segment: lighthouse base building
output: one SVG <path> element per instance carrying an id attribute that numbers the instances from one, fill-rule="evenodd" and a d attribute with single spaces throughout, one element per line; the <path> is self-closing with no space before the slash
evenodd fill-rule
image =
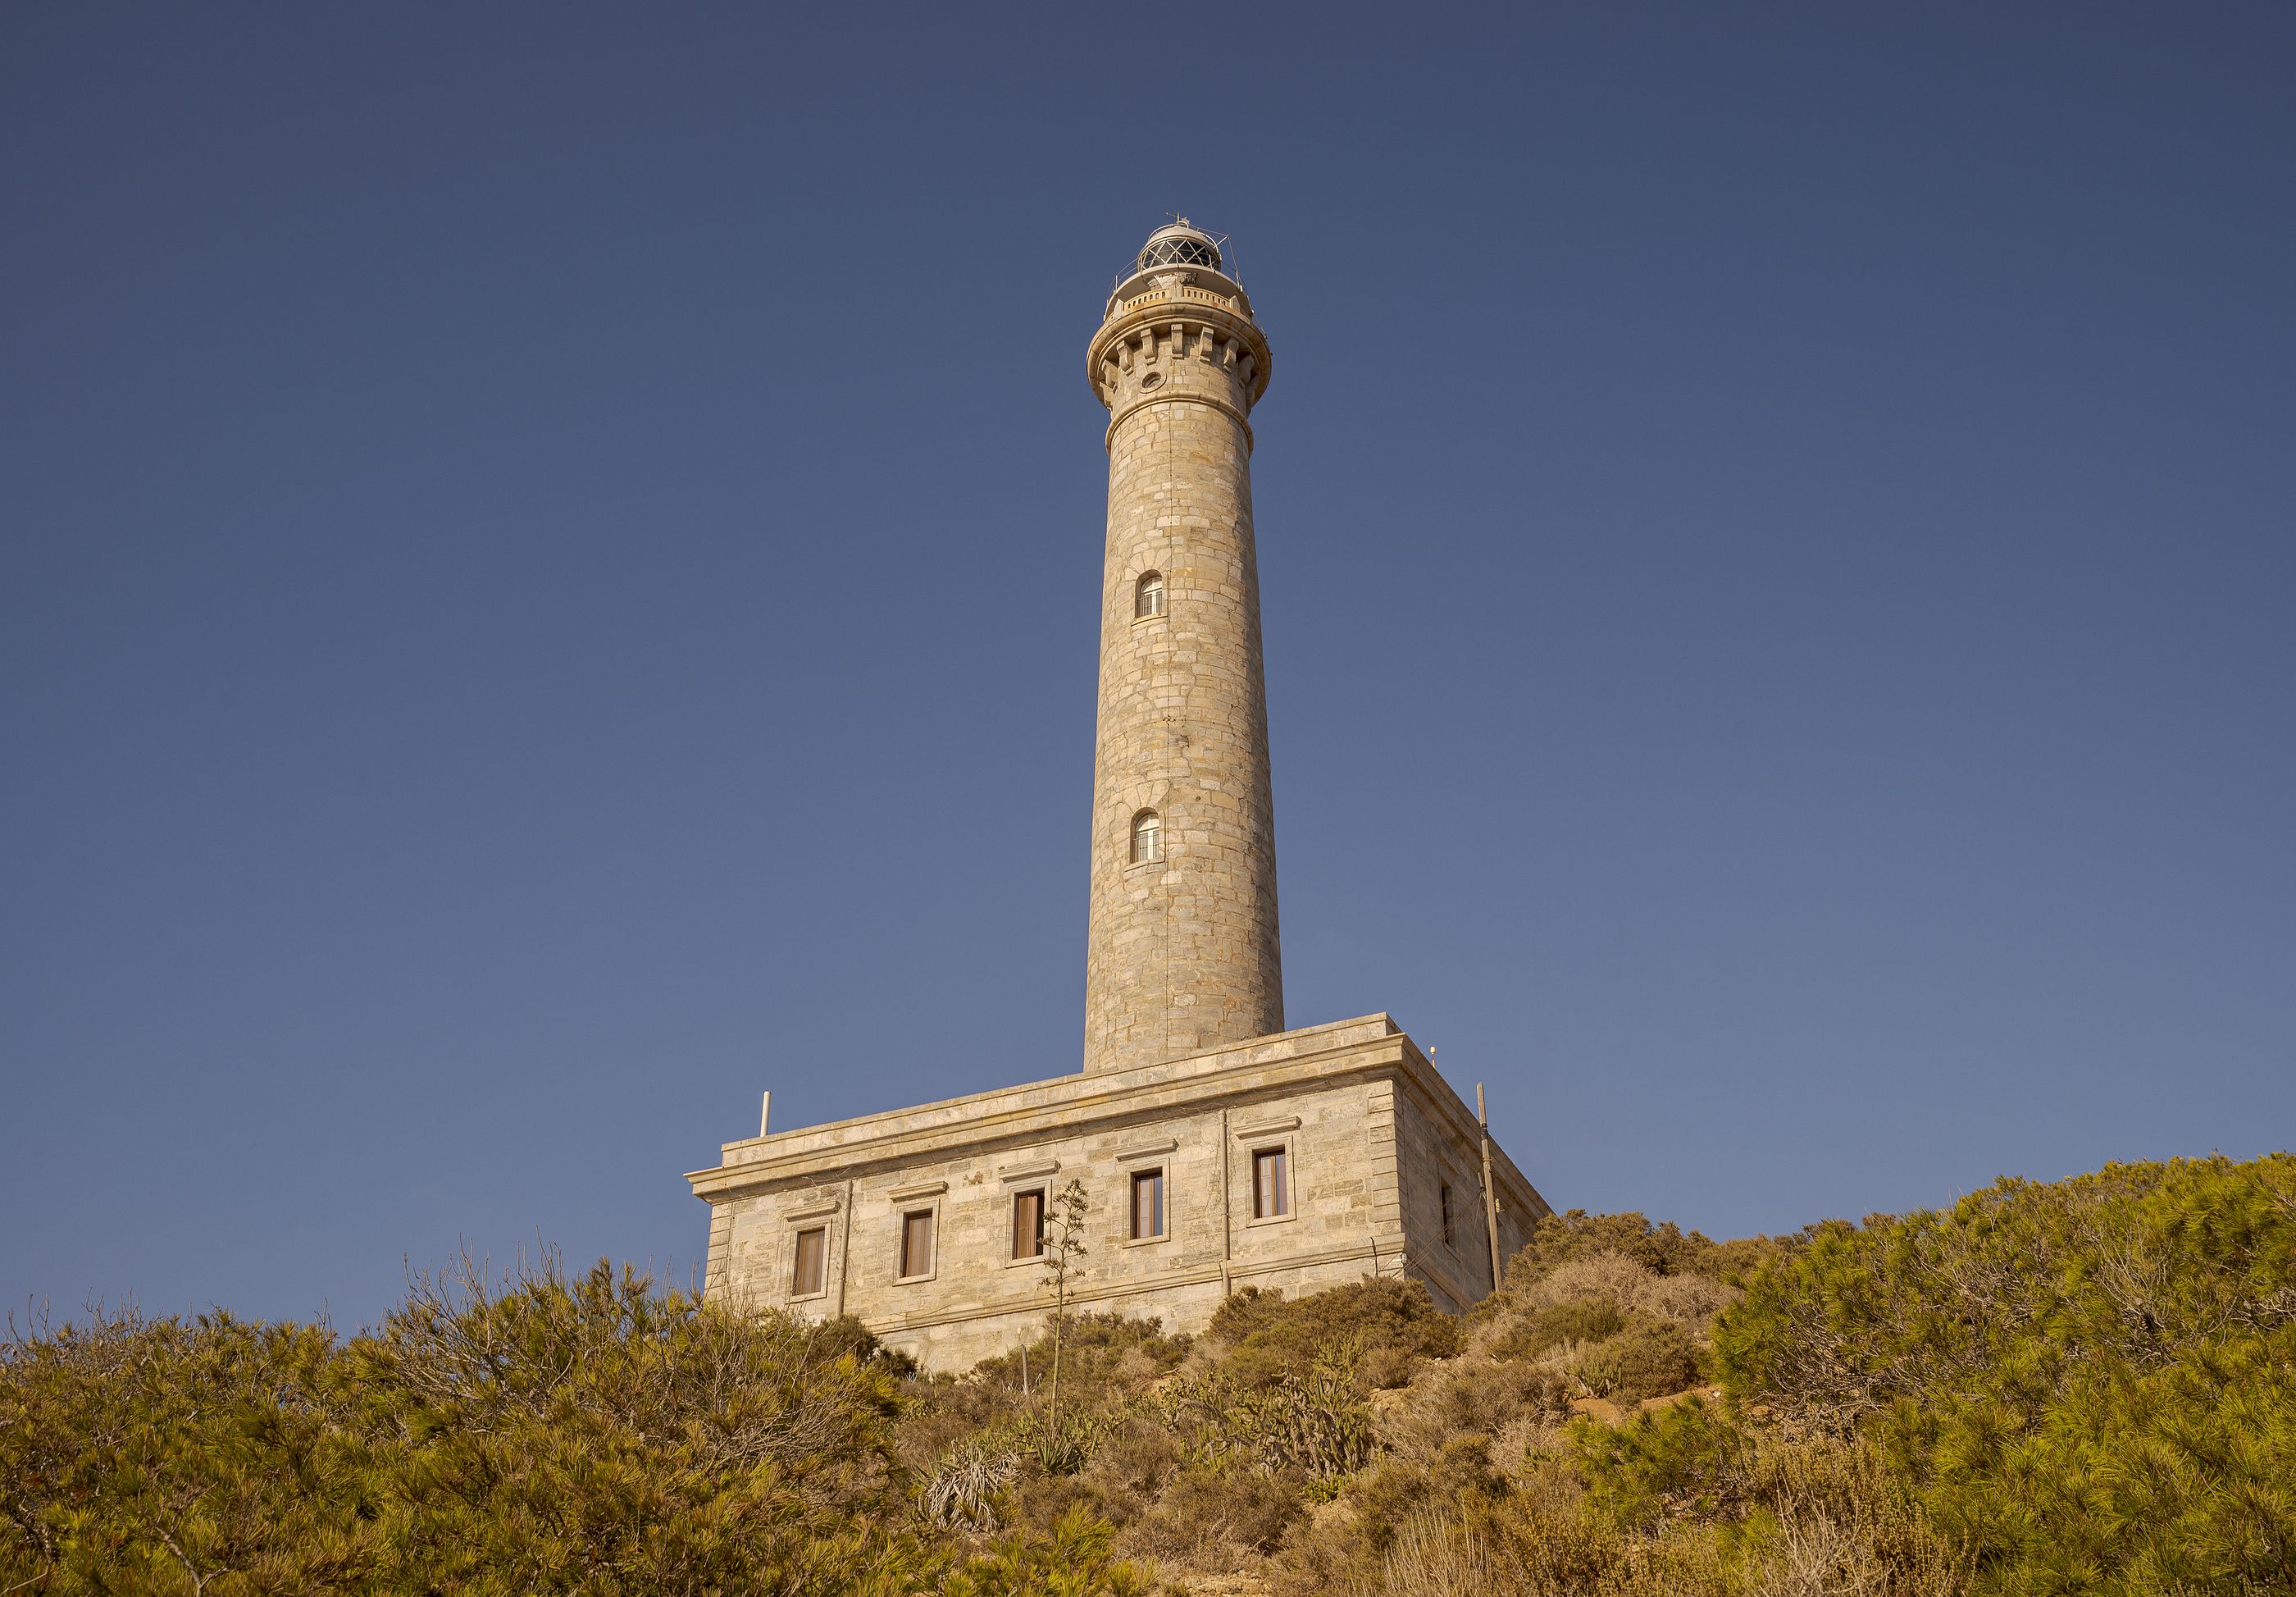
<path id="1" fill-rule="evenodd" d="M 782 1307 L 820 1318 L 849 1313 L 933 1371 L 958 1371 L 1040 1335 L 1053 1291 L 1040 1231 L 1047 1206 L 1072 1180 L 1086 1193 L 1086 1256 L 1071 1270 L 1070 1308 L 1160 1320 L 1168 1332 L 1200 1332 L 1229 1292 L 1248 1285 L 1296 1295 L 1374 1276 L 1417 1279 L 1444 1309 L 1464 1310 L 1489 1291 L 1493 1280 L 1477 1119 L 1392 1019 L 1378 1016 L 1277 1034 L 1161 1064 L 1053 1080 L 726 1144 L 720 1165 L 688 1178 L 712 1206 L 706 1292 L 741 1305 Z M 1521 1247 L 1547 1205 L 1496 1147 L 1490 1163 L 1501 1259 Z"/>
<path id="2" fill-rule="evenodd" d="M 1075 1074 L 911 1108 L 726 1142 L 718 1165 L 686 1177 L 711 1213 L 705 1290 L 714 1300 L 822 1318 L 849 1314 L 935 1371 L 960 1370 L 1037 1337 L 1054 1302 L 1065 1199 L 1082 1199 L 1081 1250 L 1066 1267 L 1070 1308 L 1159 1320 L 1168 1332 L 1201 1331 L 1228 1293 L 1250 1286 L 1295 1295 L 1371 1277 L 1414 1279 L 1455 1313 L 1481 1297 L 1548 1206 L 1407 1035 L 1386 1016 L 1285 1030 L 1250 463 L 1252 409 L 1268 384 L 1269 348 L 1216 239 L 1183 221 L 1156 232 L 1119 281 L 1087 351 L 1087 379 L 1111 417 L 1082 1070 Z"/>

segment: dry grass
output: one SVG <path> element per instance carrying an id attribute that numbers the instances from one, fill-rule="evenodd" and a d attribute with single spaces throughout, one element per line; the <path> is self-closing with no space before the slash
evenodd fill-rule
<path id="1" fill-rule="evenodd" d="M 1511 1280 L 1505 1290 L 1475 1315 L 1467 1351 L 1487 1354 L 1535 1326 L 1544 1313 L 1571 1305 L 1606 1305 L 1621 1319 L 1669 1321 L 1702 1334 L 1722 1308 L 1739 1296 L 1737 1289 L 1709 1277 L 1694 1274 L 1660 1275 L 1619 1254 L 1598 1254 L 1558 1265 L 1551 1273 L 1526 1281 Z"/>
<path id="2" fill-rule="evenodd" d="M 1652 1537 L 1627 1535 L 1588 1514 L 1566 1491 L 1529 1491 L 1480 1510 L 1433 1502 L 1406 1515 L 1376 1560 L 1361 1560 L 1337 1588 L 1355 1597 L 1960 1597 L 1968 1591 L 1969 1561 L 1894 1490 L 1869 1457 L 1834 1458 L 1833 1476 L 1785 1485 L 1746 1554 L 1734 1553 L 1712 1526 L 1683 1526 Z"/>
<path id="3" fill-rule="evenodd" d="M 1246 1569 L 1273 1552 L 1305 1511 L 1296 1483 L 1280 1482 L 1246 1471 L 1218 1471 L 1199 1469 L 1178 1475 L 1151 1508 L 1120 1533 L 1117 1548 L 1124 1557 L 1150 1560 L 1191 1572 L 1229 1574 Z"/>

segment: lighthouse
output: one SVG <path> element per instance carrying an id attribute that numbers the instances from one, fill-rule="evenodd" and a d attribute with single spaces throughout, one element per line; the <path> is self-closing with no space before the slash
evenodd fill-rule
<path id="1" fill-rule="evenodd" d="M 1488 1292 L 1549 1206 L 1402 1027 L 1383 1011 L 1285 1031 L 1250 465 L 1253 410 L 1269 383 L 1269 348 L 1221 239 L 1182 219 L 1155 231 L 1119 276 L 1086 352 L 1088 383 L 1109 418 L 1082 1071 L 1064 1048 L 1037 1079 L 928 1104 L 759 1133 L 721 1145 L 719 1164 L 686 1178 L 711 1211 L 704 1290 L 713 1301 L 820 1320 L 849 1315 L 934 1371 L 955 1372 L 1035 1338 L 1050 1304 L 1046 1217 L 1055 1202 L 1080 1198 L 1092 1243 L 1057 1278 L 1070 1309 L 1158 1320 L 1168 1332 L 1199 1333 L 1238 1289 L 1300 1294 L 1370 1278 L 1417 1280 L 1444 1310 L 1464 1310 Z"/>
<path id="2" fill-rule="evenodd" d="M 1087 351 L 1087 376 L 1111 417 L 1105 436 L 1109 466 L 1091 847 L 1084 1069 L 1087 1074 L 1153 1063 L 1283 1031 L 1275 854 L 1250 474 L 1252 410 L 1269 383 L 1269 347 L 1218 239 L 1182 219 L 1153 233 L 1118 281 Z"/>

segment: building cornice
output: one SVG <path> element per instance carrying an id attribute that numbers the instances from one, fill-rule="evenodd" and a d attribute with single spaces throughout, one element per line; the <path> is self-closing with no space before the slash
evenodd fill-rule
<path id="1" fill-rule="evenodd" d="M 1389 1076 L 1399 1082 L 1419 1107 L 1471 1142 L 1479 1135 L 1474 1115 L 1391 1017 L 1379 1015 L 1285 1033 L 1200 1055 L 1120 1071 L 1080 1074 L 725 1144 L 720 1165 L 687 1173 L 693 1195 L 713 1203 L 771 1190 L 898 1172 L 914 1166 L 1062 1140 L 1134 1123 L 1172 1118 L 1352 1077 Z M 1494 1177 L 1501 1198 L 1534 1217 L 1548 1206 L 1513 1162 L 1493 1144 Z"/>
<path id="2" fill-rule="evenodd" d="M 1271 350 L 1265 334 L 1238 300 L 1198 288 L 1176 284 L 1132 298 L 1105 320 L 1088 343 L 1086 375 L 1096 398 L 1107 402 L 1101 373 L 1103 362 L 1126 360 L 1125 347 L 1136 340 L 1152 342 L 1160 330 L 1205 329 L 1226 340 L 1237 358 L 1250 358 L 1250 367 L 1244 387 L 1246 411 L 1264 394 L 1270 378 Z"/>

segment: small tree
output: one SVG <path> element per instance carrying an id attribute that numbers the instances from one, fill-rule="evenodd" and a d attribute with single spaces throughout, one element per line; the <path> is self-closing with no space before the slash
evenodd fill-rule
<path id="1" fill-rule="evenodd" d="M 1053 1321 L 1054 1355 L 1050 1395 L 1050 1419 L 1053 1430 L 1058 1435 L 1060 1378 L 1067 1323 L 1067 1310 L 1072 1272 L 1089 1252 L 1081 1231 L 1089 1203 L 1081 1182 L 1073 1179 L 1051 1200 L 1046 1222 L 1043 1258 L 1053 1280 L 1055 1301 Z"/>

